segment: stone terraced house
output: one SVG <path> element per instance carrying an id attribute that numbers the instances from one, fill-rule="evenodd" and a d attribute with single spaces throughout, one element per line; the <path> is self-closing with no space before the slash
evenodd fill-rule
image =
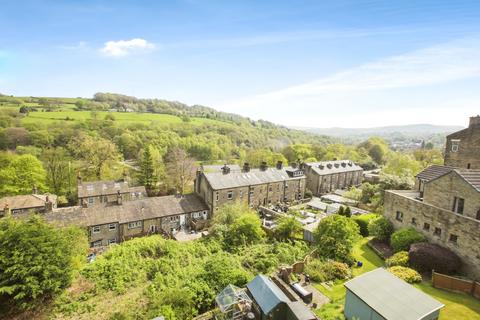
<path id="1" fill-rule="evenodd" d="M 390 190 L 386 191 L 384 202 L 385 210 L 384 214 L 393 224 L 396 229 L 404 227 L 412 227 L 425 235 L 430 242 L 435 243 L 450 249 L 462 258 L 465 272 L 472 277 L 480 280 L 480 169 L 477 165 L 479 160 L 477 153 L 480 149 L 480 130 L 478 130 L 478 123 L 480 116 L 470 118 L 470 127 L 448 136 L 447 141 L 447 151 L 445 157 L 445 166 L 434 165 L 427 168 L 416 176 L 415 189 L 406 191 Z M 452 139 L 462 137 L 456 147 L 452 147 Z"/>
<path id="2" fill-rule="evenodd" d="M 283 167 L 282 162 L 278 162 L 274 168 L 269 168 L 265 162 L 257 169 L 251 169 L 247 162 L 241 169 L 236 165 L 224 165 L 223 167 L 213 166 L 204 166 L 197 172 L 197 176 L 195 182 L 195 191 L 205 202 L 213 215 L 223 205 L 230 202 L 239 201 L 245 203 L 254 208 L 265 205 L 296 201 L 304 198 L 306 182 L 303 167 L 294 165 L 290 167 Z"/>
<path id="3" fill-rule="evenodd" d="M 34 194 L 12 196 L 0 198 L 0 217 L 10 214 L 14 216 L 23 214 L 31 212 L 38 213 L 43 213 L 51 211 L 57 207 L 57 196 L 52 194 L 40 194 L 32 193 Z"/>
<path id="4" fill-rule="evenodd" d="M 173 196 L 153 197 L 129 201 L 117 205 L 84 207 L 78 206 L 58 209 L 44 215 L 47 221 L 60 225 L 76 225 L 88 228 L 90 247 L 99 247 L 121 242 L 136 237 L 159 233 L 171 235 L 180 230 L 193 230 L 197 231 L 202 229 L 209 223 L 209 210 L 203 200 L 195 194 L 189 194 L 180 196 Z"/>
<path id="5" fill-rule="evenodd" d="M 338 189 L 347 189 L 353 186 L 361 185 L 363 177 L 363 169 L 359 166 L 349 160 L 338 160 L 336 161 L 310 162 L 305 164 L 305 169 L 307 188 L 316 196 L 320 196 Z"/>
<path id="6" fill-rule="evenodd" d="M 144 186 L 133 187 L 129 186 L 127 181 L 104 181 L 82 182 L 80 176 L 78 179 L 78 189 L 77 193 L 78 201 L 78 205 L 81 206 L 88 207 L 98 205 L 111 205 L 118 204 L 118 202 L 136 200 L 146 197 L 146 190 Z"/>

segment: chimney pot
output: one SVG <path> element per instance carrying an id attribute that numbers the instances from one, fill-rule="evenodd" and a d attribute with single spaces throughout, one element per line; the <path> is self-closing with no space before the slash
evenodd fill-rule
<path id="1" fill-rule="evenodd" d="M 243 166 L 243 170 L 244 172 L 248 172 L 250 171 L 250 167 L 249 163 L 245 162 Z"/>
<path id="2" fill-rule="evenodd" d="M 226 163 L 222 168 L 222 170 L 223 174 L 227 174 L 230 173 L 230 169 Z"/>
<path id="3" fill-rule="evenodd" d="M 281 161 L 277 161 L 276 167 L 279 171 L 280 170 L 283 168 L 283 162 Z"/>

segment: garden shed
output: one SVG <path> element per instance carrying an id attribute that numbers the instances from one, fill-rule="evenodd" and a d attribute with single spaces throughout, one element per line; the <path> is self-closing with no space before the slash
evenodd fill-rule
<path id="1" fill-rule="evenodd" d="M 345 283 L 346 290 L 346 295 L 344 312 L 345 316 L 348 320 L 381 320 L 385 319 L 390 320 L 436 320 L 439 316 L 440 310 L 444 305 L 381 267 L 355 278 Z"/>

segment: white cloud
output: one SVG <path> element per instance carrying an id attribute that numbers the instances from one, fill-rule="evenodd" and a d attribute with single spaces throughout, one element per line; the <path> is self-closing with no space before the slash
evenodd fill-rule
<path id="1" fill-rule="evenodd" d="M 449 99 L 461 98 L 456 96 L 456 89 L 449 85 L 455 81 L 462 80 L 478 84 L 480 75 L 480 41 L 476 38 L 470 38 L 431 47 L 400 55 L 386 58 L 336 73 L 316 80 L 274 91 L 234 101 L 224 103 L 221 108 L 229 111 L 238 110 L 255 118 L 265 118 L 289 125 L 326 127 L 327 126 L 343 126 L 347 123 L 361 125 L 358 121 L 363 120 L 370 125 L 380 121 L 382 113 L 396 115 L 387 119 L 411 122 L 419 121 L 420 117 L 408 121 L 408 117 L 415 118 L 414 114 L 423 116 L 426 122 L 443 122 L 456 111 L 449 104 L 451 112 L 435 113 L 443 96 L 449 95 Z M 464 107 L 471 111 L 480 101 L 480 93 Z M 403 112 L 401 118 L 399 112 L 406 109 L 415 110 L 417 112 Z M 422 101 L 417 100 L 420 94 Z M 417 92 L 417 97 L 412 94 Z M 449 108 L 443 108 L 443 112 Z M 430 118 L 425 117 L 429 114 Z"/>
<path id="2" fill-rule="evenodd" d="M 155 45 L 149 42 L 144 39 L 136 38 L 129 40 L 109 41 L 105 43 L 104 47 L 99 50 L 105 55 L 112 57 L 121 57 L 136 53 L 144 52 L 149 51 L 155 48 Z"/>

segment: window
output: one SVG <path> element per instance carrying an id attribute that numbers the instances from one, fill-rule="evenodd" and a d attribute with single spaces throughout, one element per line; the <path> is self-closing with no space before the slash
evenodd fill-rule
<path id="1" fill-rule="evenodd" d="M 89 197 L 88 199 L 88 203 L 91 204 L 95 203 L 94 202 L 94 198 L 93 197 Z"/>
<path id="2" fill-rule="evenodd" d="M 453 234 L 450 234 L 449 241 L 453 243 L 457 243 L 458 241 L 458 236 Z"/>
<path id="3" fill-rule="evenodd" d="M 96 234 L 94 233 L 99 233 L 100 231 L 100 226 L 93 226 L 92 229 L 92 233 Z"/>
<path id="4" fill-rule="evenodd" d="M 480 208 L 477 212 L 476 217 L 477 220 L 480 220 Z"/>
<path id="5" fill-rule="evenodd" d="M 413 225 L 417 225 L 417 223 L 416 218 L 412 218 L 411 220 L 411 224 Z"/>
<path id="6" fill-rule="evenodd" d="M 227 194 L 227 199 L 231 200 L 232 198 L 233 200 L 233 191 L 228 191 Z"/>
<path id="7" fill-rule="evenodd" d="M 463 214 L 464 208 L 464 204 L 465 200 L 463 198 L 455 197 L 454 196 L 453 207 L 452 211 L 453 211 L 459 214 Z"/>
<path id="8" fill-rule="evenodd" d="M 132 222 L 128 223 L 128 229 L 139 228 L 141 227 L 142 223 L 141 221 L 134 221 L 136 222 Z"/>
<path id="9" fill-rule="evenodd" d="M 441 228 L 436 227 L 434 230 L 434 235 L 439 236 L 440 236 L 442 231 Z"/>
<path id="10" fill-rule="evenodd" d="M 430 230 L 430 224 L 428 223 L 424 223 L 423 230 L 428 231 Z"/>
<path id="11" fill-rule="evenodd" d="M 219 199 L 219 194 L 220 193 L 216 192 L 216 201 L 220 200 Z"/>
<path id="12" fill-rule="evenodd" d="M 269 192 L 272 192 L 273 191 L 272 186 L 269 186 L 269 190 L 268 188 Z"/>
<path id="13" fill-rule="evenodd" d="M 451 151 L 454 152 L 458 152 L 459 148 L 460 140 L 455 139 L 454 141 L 452 138 L 451 143 Z"/>
<path id="14" fill-rule="evenodd" d="M 469 162 L 467 165 L 467 169 L 470 169 L 471 168 L 471 164 Z"/>
<path id="15" fill-rule="evenodd" d="M 396 220 L 402 222 L 403 220 L 403 213 L 399 211 L 397 211 L 396 214 Z"/>
<path id="16" fill-rule="evenodd" d="M 243 198 L 243 190 L 240 190 L 239 197 L 242 198 Z"/>
<path id="17" fill-rule="evenodd" d="M 93 248 L 96 247 L 100 247 L 102 244 L 102 240 L 96 240 L 98 241 L 91 242 L 90 246 Z"/>
<path id="18" fill-rule="evenodd" d="M 87 185 L 87 191 L 93 191 L 94 189 L 93 185 Z"/>
<path id="19" fill-rule="evenodd" d="M 109 224 L 109 231 L 117 230 L 116 229 L 116 224 Z"/>
<path id="20" fill-rule="evenodd" d="M 254 191 L 250 191 L 250 197 L 253 197 L 254 195 Z"/>
<path id="21" fill-rule="evenodd" d="M 107 241 L 108 245 L 115 244 L 116 243 L 116 239 L 114 238 L 115 239 L 110 239 Z"/>

